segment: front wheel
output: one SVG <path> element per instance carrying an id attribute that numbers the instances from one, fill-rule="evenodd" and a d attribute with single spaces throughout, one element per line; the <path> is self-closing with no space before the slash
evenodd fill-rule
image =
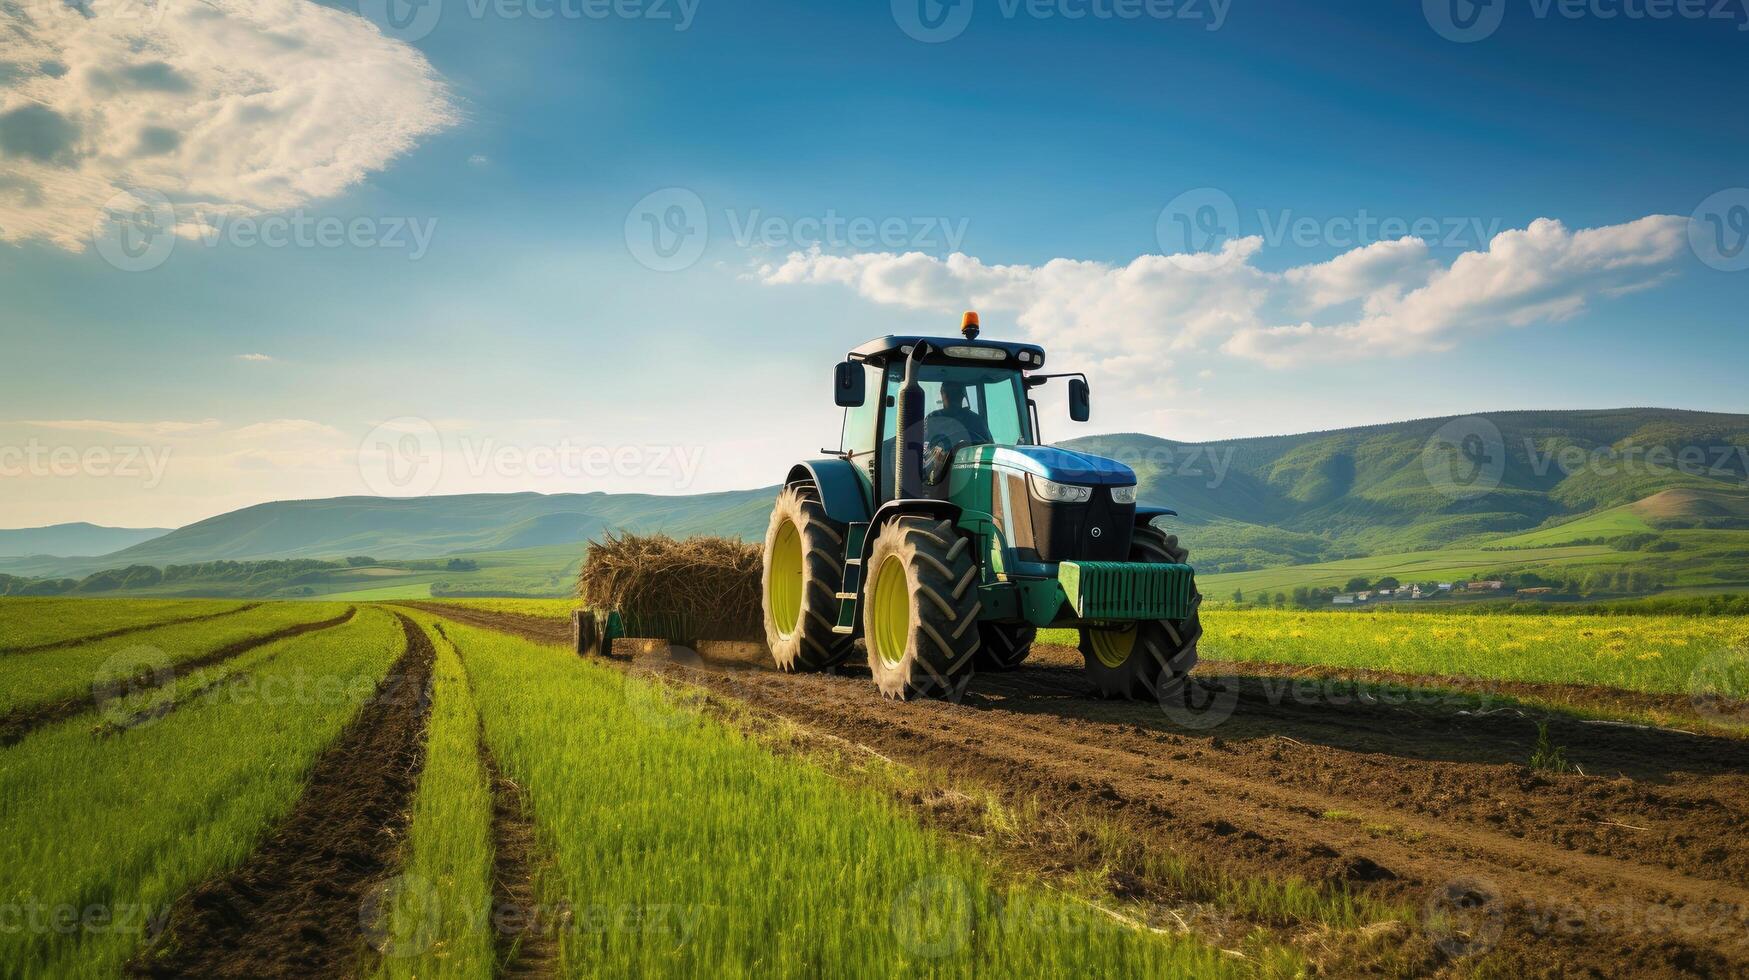
<path id="1" fill-rule="evenodd" d="M 1198 662 L 1197 644 L 1202 632 L 1198 610 L 1202 597 L 1195 596 L 1191 612 L 1187 619 L 1144 621 L 1104 627 L 1082 627 L 1080 646 L 1095 693 L 1104 698 L 1159 700 L 1171 696 L 1173 689 L 1181 684 Z M 1129 559 L 1133 562 L 1183 563 L 1189 555 L 1175 537 L 1150 526 L 1135 529 Z"/>
<path id="2" fill-rule="evenodd" d="M 900 516 L 882 527 L 870 555 L 863 604 L 864 633 L 871 672 L 880 691 L 889 698 L 957 697 L 974 672 L 973 657 L 980 648 L 978 575 L 969 540 L 957 532 L 952 521 Z"/>

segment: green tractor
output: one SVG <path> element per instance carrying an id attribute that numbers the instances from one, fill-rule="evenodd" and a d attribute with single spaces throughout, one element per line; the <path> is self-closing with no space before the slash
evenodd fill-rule
<path id="1" fill-rule="evenodd" d="M 835 368 L 836 403 L 846 409 L 841 449 L 792 467 L 772 511 L 764 549 L 763 611 L 766 640 L 780 669 L 822 671 L 846 662 L 861 639 L 875 682 L 886 697 L 958 696 L 975 671 L 1013 670 L 1027 657 L 1039 627 L 1076 627 L 1093 690 L 1102 697 L 1165 699 L 1180 696 L 1197 656 L 1199 595 L 1185 549 L 1152 522 L 1174 511 L 1137 505 L 1135 473 L 1117 461 L 1042 445 L 1033 388 L 1066 377 L 1071 418 L 1089 419 L 1089 388 L 1084 375 L 1044 375 L 1045 351 L 1036 345 L 979 340 L 977 315 L 967 313 L 960 339 L 888 336 L 860 346 Z"/>

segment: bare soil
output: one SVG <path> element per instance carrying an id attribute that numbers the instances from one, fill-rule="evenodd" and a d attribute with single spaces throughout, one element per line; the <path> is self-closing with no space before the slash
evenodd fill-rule
<path id="1" fill-rule="evenodd" d="M 652 670 L 923 771 L 951 773 L 985 789 L 1039 825 L 1032 866 L 1061 874 L 1095 870 L 1117 858 L 1079 831 L 1052 834 L 1050 827 L 1085 828 L 1090 815 L 1142 847 L 1231 876 L 1300 881 L 1416 910 L 1407 934 L 1378 933 L 1398 949 L 1362 963 L 1336 957 L 1334 971 L 1458 975 L 1482 968 L 1516 976 L 1749 976 L 1749 741 L 1654 728 L 1598 726 L 1562 712 L 1478 711 L 1472 697 L 1410 696 L 1345 680 L 1302 684 L 1258 665 L 1220 664 L 1219 724 L 1197 729 L 1152 703 L 1098 701 L 1089 697 L 1078 652 L 1042 647 L 1022 670 L 977 676 L 960 701 L 890 702 L 877 696 L 865 669 L 803 676 L 714 664 L 641 661 L 627 669 Z M 566 624 L 431 606 L 442 615 L 548 642 L 568 643 Z M 1126 901 L 1173 903 L 1173 883 L 1130 861 L 1113 896 Z M 1539 722 L 1585 775 L 1531 769 Z M 954 808 L 938 795 L 922 794 L 910 801 L 927 817 Z M 1568 702 L 1583 707 L 1588 688 L 1561 691 Z M 1490 691 L 1511 696 L 1512 684 L 1489 684 Z"/>
<path id="2" fill-rule="evenodd" d="M 199 885 L 180 898 L 170 912 L 167 931 L 128 966 L 130 975 L 159 977 L 333 977 L 354 975 L 369 954 L 364 939 L 372 923 L 373 895 L 392 871 L 408 824 L 410 801 L 423 765 L 434 651 L 427 634 L 403 615 L 406 647 L 374 694 L 312 768 L 295 808 L 237 869 Z"/>

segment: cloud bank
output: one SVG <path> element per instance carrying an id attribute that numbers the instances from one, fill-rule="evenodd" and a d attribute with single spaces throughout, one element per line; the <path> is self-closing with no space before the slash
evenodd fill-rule
<path id="1" fill-rule="evenodd" d="M 946 313 L 971 308 L 1012 314 L 1029 337 L 1108 372 L 1141 375 L 1180 354 L 1214 349 L 1275 367 L 1367 356 L 1400 356 L 1448 350 L 1475 334 L 1571 318 L 1596 300 L 1655 285 L 1673 273 L 1673 263 L 1685 247 L 1686 218 L 1655 215 L 1618 225 L 1574 231 L 1549 218 L 1496 235 L 1485 250 L 1464 253 L 1448 264 L 1434 257 L 1426 241 L 1410 237 L 1357 248 L 1324 262 L 1273 272 L 1254 264 L 1264 242 L 1258 236 L 1228 241 L 1219 253 L 1139 256 L 1125 266 L 1061 258 L 1038 265 L 991 265 L 958 252 L 941 259 L 919 253 L 866 253 L 843 256 L 801 251 L 759 269 L 756 277 L 769 285 L 837 284 L 875 303 Z"/>
<path id="2" fill-rule="evenodd" d="M 94 224 L 113 200 L 151 191 L 169 198 L 183 223 L 198 214 L 240 216 L 288 209 L 350 188 L 456 118 L 447 90 L 420 53 L 353 14 L 302 0 L 0 0 L 6 30 L 0 32 L 0 241 L 42 240 L 76 251 L 90 242 Z"/>

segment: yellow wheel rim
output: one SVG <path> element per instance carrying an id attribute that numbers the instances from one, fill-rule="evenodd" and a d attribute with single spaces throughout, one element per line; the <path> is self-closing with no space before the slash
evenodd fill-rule
<path id="1" fill-rule="evenodd" d="M 1137 630 L 1133 625 L 1127 628 L 1109 629 L 1089 628 L 1088 634 L 1095 657 L 1103 666 L 1114 669 L 1124 665 L 1130 657 L 1134 649 Z"/>
<path id="2" fill-rule="evenodd" d="M 785 521 L 776 535 L 770 559 L 770 608 L 773 625 L 781 637 L 787 638 L 793 635 L 799 627 L 802 610 L 803 584 L 803 555 L 801 535 L 793 521 Z"/>
<path id="3" fill-rule="evenodd" d="M 910 588 L 903 563 L 898 556 L 888 555 L 878 569 L 867 599 L 870 603 L 869 638 L 873 653 L 886 667 L 895 667 L 902 662 L 910 630 Z"/>

